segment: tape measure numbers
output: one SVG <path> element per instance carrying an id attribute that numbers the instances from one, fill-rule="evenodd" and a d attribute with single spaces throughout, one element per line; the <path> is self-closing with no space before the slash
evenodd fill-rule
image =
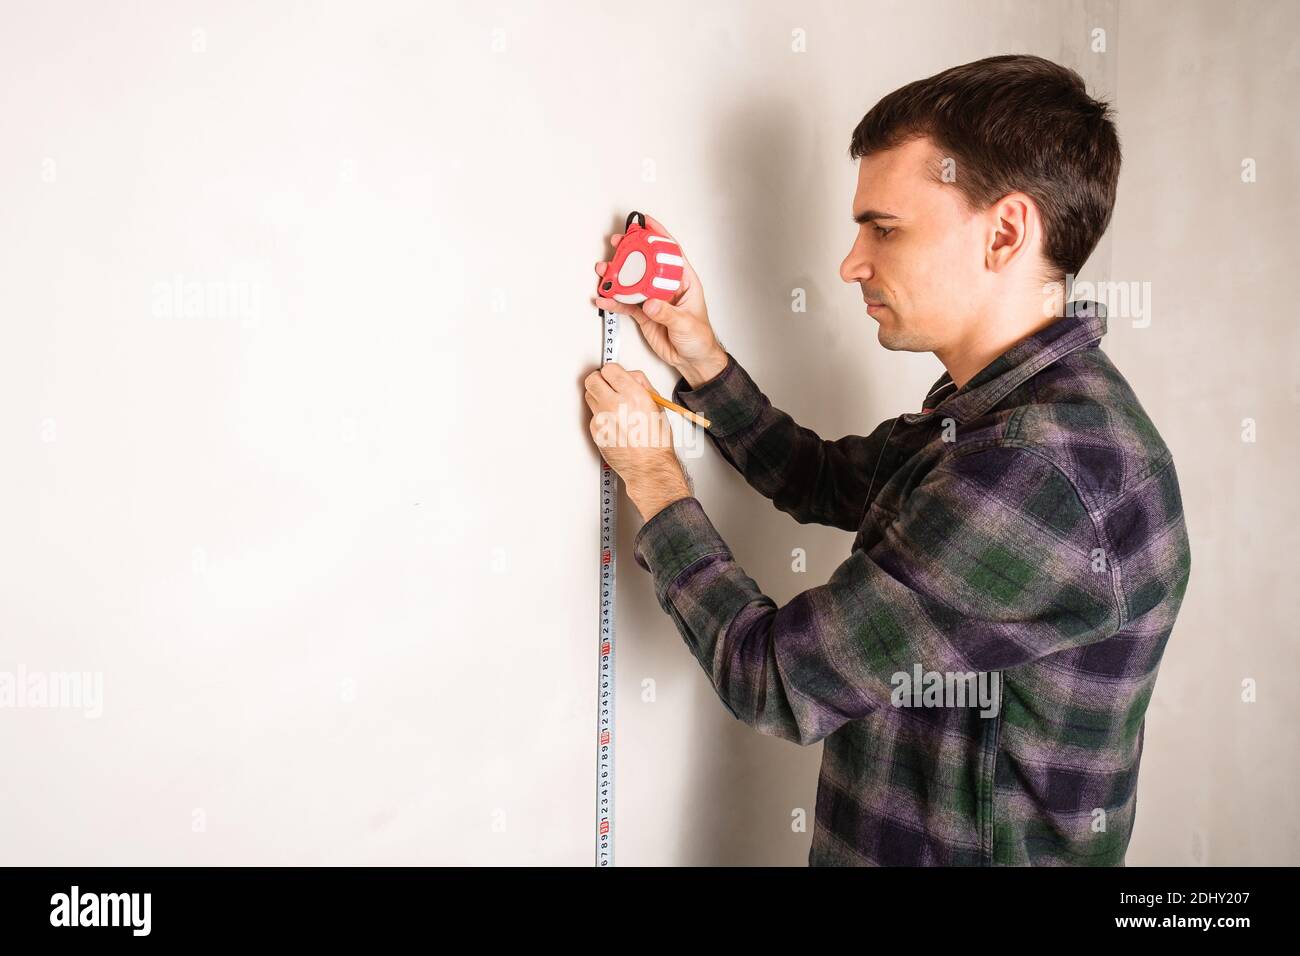
<path id="1" fill-rule="evenodd" d="M 614 772 L 615 635 L 618 475 L 602 457 L 599 492 L 600 498 L 599 664 L 598 681 L 597 762 L 597 821 L 596 866 L 613 866 Z M 617 360 L 619 333 L 619 313 L 601 311 L 603 331 L 602 365 Z"/>

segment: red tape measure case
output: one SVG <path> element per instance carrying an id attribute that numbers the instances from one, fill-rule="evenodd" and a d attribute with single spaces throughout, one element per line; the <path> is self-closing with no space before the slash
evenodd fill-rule
<path id="1" fill-rule="evenodd" d="M 598 282 L 597 295 L 626 304 L 639 304 L 650 298 L 671 301 L 682 287 L 684 261 L 680 248 L 670 237 L 657 234 L 646 227 L 644 215 L 634 211 L 628 217 L 624 234 L 605 273 Z"/>

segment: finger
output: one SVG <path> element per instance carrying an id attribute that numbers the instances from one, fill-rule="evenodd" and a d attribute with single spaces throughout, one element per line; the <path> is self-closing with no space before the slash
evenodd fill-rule
<path id="1" fill-rule="evenodd" d="M 647 320 L 666 327 L 678 313 L 676 300 L 670 301 L 657 299 L 653 301 L 658 303 L 653 313 L 645 311 L 650 300 L 642 304 L 641 311 Z"/>
<path id="2" fill-rule="evenodd" d="M 601 373 L 597 372 L 586 382 L 586 391 L 599 403 L 603 405 L 611 403 L 616 397 L 616 391 L 610 383 Z"/>
<path id="3" fill-rule="evenodd" d="M 659 221 L 648 215 L 645 216 L 646 222 L 656 234 L 662 235 L 671 239 L 681 248 L 681 245 Z"/>
<path id="4" fill-rule="evenodd" d="M 601 373 L 604 378 L 616 391 L 623 392 L 638 384 L 622 366 L 615 362 L 607 362 L 601 368 Z"/>
<path id="5" fill-rule="evenodd" d="M 595 304 L 606 311 L 633 316 L 640 323 L 649 320 L 643 313 L 640 305 L 623 303 L 597 295 L 593 297 Z"/>
<path id="6" fill-rule="evenodd" d="M 618 395 L 619 400 L 630 401 L 637 401 L 641 399 L 653 390 L 643 375 L 640 380 L 621 366 L 610 367 L 611 363 L 607 363 L 605 367 L 608 371 L 607 379 Z"/>
<path id="7" fill-rule="evenodd" d="M 631 377 L 643 386 L 646 390 L 652 394 L 658 394 L 654 387 L 642 370 L 634 370 L 629 373 Z"/>
<path id="8" fill-rule="evenodd" d="M 597 295 L 593 297 L 596 306 L 608 312 L 613 312 L 626 315 L 631 313 L 633 307 L 627 304 L 621 303 L 614 300 Z"/>
<path id="9" fill-rule="evenodd" d="M 607 381 L 603 381 L 598 385 L 594 385 L 585 392 L 589 402 L 594 402 L 593 408 L 611 408 L 616 406 L 619 401 L 619 395 Z"/>
<path id="10" fill-rule="evenodd" d="M 603 276 L 609 264 L 609 261 L 599 261 L 594 264 L 595 271 L 599 276 Z"/>
<path id="11" fill-rule="evenodd" d="M 610 236 L 610 243 L 616 247 L 621 241 L 625 233 L 615 233 Z"/>

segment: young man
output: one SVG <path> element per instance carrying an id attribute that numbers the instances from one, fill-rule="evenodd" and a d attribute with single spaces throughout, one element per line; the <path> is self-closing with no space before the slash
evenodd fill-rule
<path id="1" fill-rule="evenodd" d="M 1145 712 L 1190 573 L 1190 552 L 1172 456 L 1125 379 L 1098 346 L 1107 318 L 1098 303 L 1065 302 L 1064 279 L 1078 273 L 1111 219 L 1121 152 L 1107 105 L 1091 98 L 1077 73 L 1034 56 L 998 56 L 951 69 L 888 94 L 866 114 L 853 133 L 850 155 L 860 162 L 853 214 L 859 230 L 840 275 L 858 286 L 886 350 L 932 351 L 946 368 L 917 411 L 881 423 L 871 434 L 824 441 L 773 406 L 712 332 L 698 275 L 687 265 L 687 286 L 675 302 L 630 307 L 597 297 L 600 306 L 634 316 L 652 350 L 681 373 L 673 399 L 712 420 L 709 434 L 719 452 L 759 491 L 796 519 L 856 531 L 850 555 L 827 581 L 778 608 L 742 570 L 688 486 L 670 442 L 633 442 L 607 429 L 620 404 L 646 419 L 659 419 L 644 376 L 609 363 L 585 379 L 592 434 L 645 520 L 634 555 L 729 712 L 762 732 L 806 744 L 824 741 L 810 864 L 1122 865 L 1133 826 Z"/>

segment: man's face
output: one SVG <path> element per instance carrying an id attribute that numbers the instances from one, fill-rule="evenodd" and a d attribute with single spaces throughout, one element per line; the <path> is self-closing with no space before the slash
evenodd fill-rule
<path id="1" fill-rule="evenodd" d="M 926 168 L 935 169 L 941 158 L 929 139 L 916 139 L 902 146 L 861 158 L 852 214 L 871 217 L 858 225 L 855 241 L 840 270 L 844 281 L 859 284 L 865 301 L 882 305 L 869 313 L 879 323 L 878 340 L 885 349 L 900 351 L 933 351 L 957 344 L 982 310 L 982 296 L 987 294 L 983 265 L 987 234 L 987 221 L 967 210 L 954 182 L 935 182 Z"/>

